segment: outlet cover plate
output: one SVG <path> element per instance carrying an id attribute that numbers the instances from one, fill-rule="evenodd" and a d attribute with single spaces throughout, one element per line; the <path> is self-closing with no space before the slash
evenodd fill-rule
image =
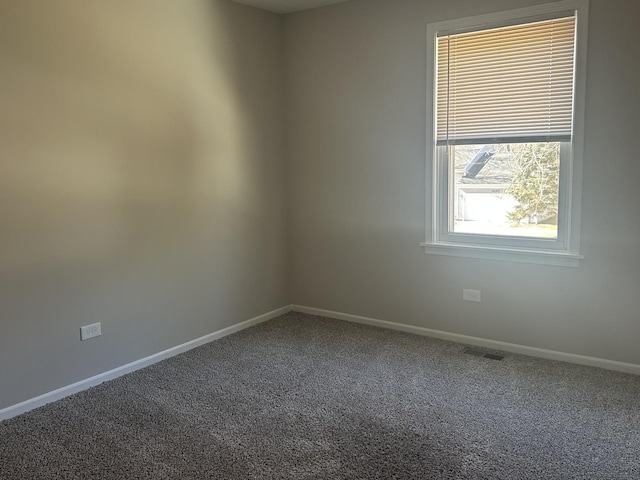
<path id="1" fill-rule="evenodd" d="M 101 335 L 101 323 L 97 323 L 85 326 L 80 328 L 81 336 L 82 341 L 97 337 Z"/>
<path id="2" fill-rule="evenodd" d="M 463 300 L 473 302 L 481 302 L 481 291 L 479 290 L 463 289 Z"/>

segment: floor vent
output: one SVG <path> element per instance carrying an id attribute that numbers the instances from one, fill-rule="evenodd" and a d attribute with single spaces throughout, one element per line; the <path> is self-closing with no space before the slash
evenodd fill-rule
<path id="1" fill-rule="evenodd" d="M 487 358 L 492 360 L 501 361 L 504 357 L 505 356 L 494 354 L 488 353 L 484 355 L 484 358 Z"/>
<path id="2" fill-rule="evenodd" d="M 498 361 L 501 361 L 504 357 L 503 355 L 499 355 L 490 353 L 486 353 L 486 352 L 469 348 L 465 350 L 464 349 L 464 353 L 468 355 L 485 358 Z"/>

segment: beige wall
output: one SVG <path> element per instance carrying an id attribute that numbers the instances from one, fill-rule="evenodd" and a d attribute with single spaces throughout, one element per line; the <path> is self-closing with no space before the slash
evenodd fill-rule
<path id="1" fill-rule="evenodd" d="M 282 53 L 282 17 L 226 1 L 116 0 L 89 2 L 82 0 L 46 1 L 2 0 L 0 10 L 0 409 L 288 304 L 285 275 Z M 80 343 L 79 326 L 102 321 L 103 337 Z"/>
<path id="2" fill-rule="evenodd" d="M 640 364 L 640 292 L 639 209 L 640 147 L 638 132 L 640 64 L 637 51 L 640 40 L 640 2 L 629 0 L 591 0 L 588 87 L 583 193 L 582 248 L 586 258 L 579 269 L 426 255 L 418 244 L 425 239 L 425 155 L 426 23 L 543 3 L 539 0 L 355 0 L 348 3 L 288 16 L 285 21 L 286 69 L 291 200 L 292 270 L 292 303 L 502 341 Z M 484 299 L 481 304 L 462 302 L 462 288 L 480 288 Z"/>

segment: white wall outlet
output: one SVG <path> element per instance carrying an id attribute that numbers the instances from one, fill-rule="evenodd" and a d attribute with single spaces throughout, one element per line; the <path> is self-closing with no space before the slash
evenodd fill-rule
<path id="1" fill-rule="evenodd" d="M 463 300 L 473 302 L 481 302 L 481 291 L 477 290 L 465 289 L 463 289 Z"/>
<path id="2" fill-rule="evenodd" d="M 101 335 L 101 323 L 97 323 L 85 326 L 80 328 L 81 336 L 81 341 L 87 340 Z"/>

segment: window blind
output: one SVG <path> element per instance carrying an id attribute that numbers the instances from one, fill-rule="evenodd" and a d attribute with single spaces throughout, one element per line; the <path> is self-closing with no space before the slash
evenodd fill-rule
<path id="1" fill-rule="evenodd" d="M 567 141 L 571 139 L 573 110 L 574 61 L 576 16 L 560 18 L 485 30 L 439 36 L 437 40 L 437 145 Z"/>

